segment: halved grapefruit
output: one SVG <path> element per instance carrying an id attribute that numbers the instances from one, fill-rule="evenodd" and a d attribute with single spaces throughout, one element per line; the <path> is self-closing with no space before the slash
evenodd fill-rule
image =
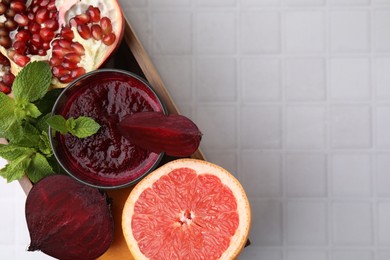
<path id="1" fill-rule="evenodd" d="M 238 181 L 227 171 L 219 166 L 205 161 L 194 159 L 179 159 L 170 162 L 152 172 L 134 187 L 125 204 L 122 217 L 122 226 L 126 242 L 134 258 L 141 259 L 233 259 L 240 253 L 248 238 L 251 220 L 251 212 L 249 203 L 244 190 Z"/>

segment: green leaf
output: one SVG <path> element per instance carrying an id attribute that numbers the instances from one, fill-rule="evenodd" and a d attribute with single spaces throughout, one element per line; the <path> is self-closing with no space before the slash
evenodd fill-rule
<path id="1" fill-rule="evenodd" d="M 51 83 L 52 75 L 49 63 L 42 61 L 29 62 L 20 72 L 19 72 L 14 81 L 13 86 L 13 90 L 14 96 L 16 101 L 22 100 L 30 102 L 33 102 L 45 96 Z"/>
<path id="2" fill-rule="evenodd" d="M 51 175 L 53 172 L 53 170 L 46 158 L 45 156 L 39 153 L 36 153 L 32 158 L 27 171 L 27 174 L 30 180 L 34 183 L 38 182 L 38 181 L 47 176 Z"/>
<path id="3" fill-rule="evenodd" d="M 36 118 L 40 116 L 42 114 L 36 106 L 32 103 L 28 102 L 24 100 L 20 100 L 15 103 L 16 105 L 14 112 L 16 117 L 18 121 L 20 121 L 31 118 Z"/>
<path id="4" fill-rule="evenodd" d="M 48 133 L 43 131 L 40 136 L 40 140 L 38 146 L 39 151 L 43 154 L 47 156 L 51 156 L 52 154 L 52 150 L 51 148 L 50 141 Z"/>
<path id="5" fill-rule="evenodd" d="M 47 92 L 43 98 L 36 101 L 35 104 L 42 113 L 42 114 L 46 114 L 51 113 L 51 112 L 56 101 L 58 97 L 61 93 L 64 90 L 61 88 L 57 89 L 53 89 Z"/>
<path id="6" fill-rule="evenodd" d="M 0 144 L 0 157 L 4 158 L 6 160 L 11 161 L 15 160 L 20 157 L 27 154 L 31 154 L 34 153 L 35 150 L 32 148 L 19 146 L 17 145 L 10 144 L 4 145 L 6 144 Z"/>
<path id="7" fill-rule="evenodd" d="M 40 140 L 40 136 L 41 132 L 33 125 L 27 122 L 23 122 L 23 124 L 21 130 L 21 135 L 18 139 L 13 141 L 12 143 L 20 146 L 34 148 L 38 149 L 38 147 Z"/>
<path id="8" fill-rule="evenodd" d="M 69 131 L 73 130 L 76 126 L 75 119 L 72 117 L 66 120 L 66 124 L 68 131 Z"/>
<path id="9" fill-rule="evenodd" d="M 25 108 L 27 116 L 34 118 L 37 118 L 42 114 L 36 106 L 32 103 L 28 103 Z"/>
<path id="10" fill-rule="evenodd" d="M 10 181 L 18 180 L 23 177 L 28 168 L 31 161 L 31 154 L 22 154 L 24 155 L 20 156 L 14 160 L 9 162 L 5 167 L 0 170 L 0 175 L 6 179 L 7 179 L 7 182 L 12 182 Z"/>
<path id="11" fill-rule="evenodd" d="M 52 116 L 46 120 L 47 124 L 51 127 L 56 131 L 58 131 L 62 134 L 64 134 L 68 133 L 68 130 L 67 121 L 63 116 L 59 115 L 54 115 Z"/>
<path id="12" fill-rule="evenodd" d="M 9 97 L 3 93 L 1 91 L 0 93 L 0 137 L 2 137 L 11 140 L 18 139 L 19 136 L 20 138 L 21 130 L 21 126 L 19 122 L 18 123 L 17 118 L 14 112 L 16 107 L 14 100 Z"/>
<path id="13" fill-rule="evenodd" d="M 51 116 L 51 114 L 46 114 L 44 115 L 39 117 L 35 124 L 35 125 L 38 130 L 42 132 L 47 132 L 47 134 L 49 130 L 49 126 L 47 122 L 47 121 Z"/>
<path id="14" fill-rule="evenodd" d="M 74 126 L 73 128 L 69 130 L 71 134 L 79 138 L 84 138 L 90 136 L 94 134 L 100 129 L 100 125 L 95 121 L 92 118 L 86 117 L 81 116 L 74 120 Z"/>

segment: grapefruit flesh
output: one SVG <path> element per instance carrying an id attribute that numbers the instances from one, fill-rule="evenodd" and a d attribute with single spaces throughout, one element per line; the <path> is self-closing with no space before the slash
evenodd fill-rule
<path id="1" fill-rule="evenodd" d="M 237 256 L 247 241 L 251 219 L 250 206 L 243 188 L 233 176 L 221 167 L 205 161 L 193 159 L 180 159 L 168 163 L 151 173 L 135 186 L 125 204 L 122 219 L 122 224 L 125 238 L 131 252 L 136 259 L 231 259 Z"/>

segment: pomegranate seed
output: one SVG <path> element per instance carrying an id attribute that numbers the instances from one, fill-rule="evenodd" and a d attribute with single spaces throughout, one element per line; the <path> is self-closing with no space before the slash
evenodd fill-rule
<path id="1" fill-rule="evenodd" d="M 90 5 L 87 10 L 86 12 L 90 17 L 92 22 L 99 22 L 100 18 L 100 10 L 96 7 L 94 7 Z"/>
<path id="2" fill-rule="evenodd" d="M 0 45 L 7 49 L 11 47 L 12 43 L 12 42 L 9 36 L 0 36 Z"/>
<path id="3" fill-rule="evenodd" d="M 56 39 L 54 40 L 53 40 L 51 44 L 53 47 L 59 45 L 59 41 L 60 40 Z"/>
<path id="4" fill-rule="evenodd" d="M 4 55 L 0 53 L 0 64 L 4 66 L 10 66 L 10 62 L 9 61 Z"/>
<path id="5" fill-rule="evenodd" d="M 26 43 L 22 41 L 18 40 L 13 43 L 13 47 L 17 53 L 21 54 L 25 54 L 25 53 L 27 49 Z"/>
<path id="6" fill-rule="evenodd" d="M 86 25 L 78 25 L 77 28 L 77 30 L 79 34 L 82 38 L 87 40 L 87 39 L 91 38 L 91 32 L 90 28 Z"/>
<path id="7" fill-rule="evenodd" d="M 55 66 L 57 67 L 53 67 L 52 71 L 54 76 L 58 78 L 59 78 L 63 76 L 67 75 L 71 72 L 70 71 L 66 69 L 62 66 Z"/>
<path id="8" fill-rule="evenodd" d="M 0 92 L 3 92 L 5 94 L 9 94 L 11 92 L 11 88 L 2 82 L 0 82 Z"/>
<path id="9" fill-rule="evenodd" d="M 27 25 L 29 21 L 27 16 L 23 14 L 19 14 L 19 13 L 15 15 L 14 20 L 15 22 L 19 24 L 19 26 L 25 26 Z"/>
<path id="10" fill-rule="evenodd" d="M 29 27 L 28 25 L 28 29 L 31 33 L 35 34 L 34 33 L 40 32 L 38 31 L 42 28 L 41 27 L 38 23 L 34 22 L 30 22 Z"/>
<path id="11" fill-rule="evenodd" d="M 10 3 L 10 8 L 14 10 L 16 11 L 14 12 L 20 13 L 25 11 L 26 7 L 24 3 L 22 2 L 17 2 L 15 1 Z"/>
<path id="12" fill-rule="evenodd" d="M 70 27 L 63 27 L 60 34 L 61 37 L 66 40 L 70 40 L 70 41 L 74 38 L 74 34 L 72 30 L 71 31 Z"/>
<path id="13" fill-rule="evenodd" d="M 83 46 L 84 45 L 79 44 L 81 43 L 76 42 L 72 42 L 71 44 L 71 48 L 73 49 L 75 53 L 79 54 L 80 56 L 85 54 L 85 50 Z"/>
<path id="14" fill-rule="evenodd" d="M 5 14 L 8 8 L 3 2 L 0 2 L 0 15 L 1 15 Z"/>
<path id="15" fill-rule="evenodd" d="M 50 42 L 43 42 L 42 47 L 45 51 L 46 50 L 50 49 L 51 45 L 50 47 Z"/>
<path id="16" fill-rule="evenodd" d="M 11 9 L 8 9 L 5 14 L 6 17 L 9 18 L 13 18 L 14 17 L 16 13 L 15 10 Z"/>
<path id="17" fill-rule="evenodd" d="M 58 45 L 56 46 L 54 46 L 52 50 L 54 56 L 58 56 L 57 57 L 62 59 L 65 55 L 74 52 L 70 49 L 64 48 Z"/>
<path id="18" fill-rule="evenodd" d="M 66 75 L 59 78 L 59 80 L 60 82 L 65 83 L 70 83 L 73 79 L 70 75 Z"/>
<path id="19" fill-rule="evenodd" d="M 21 30 L 17 32 L 15 36 L 15 40 L 25 41 L 25 42 L 29 40 L 30 40 L 30 35 L 29 31 L 25 30 Z"/>
<path id="20" fill-rule="evenodd" d="M 32 7 L 32 9 L 31 9 L 34 14 L 37 13 L 38 9 L 39 9 L 39 5 L 37 4 L 39 4 L 37 0 L 36 2 L 31 5 Z"/>
<path id="21" fill-rule="evenodd" d="M 49 4 L 50 0 L 43 0 L 40 2 L 40 6 L 43 7 L 47 6 Z"/>
<path id="22" fill-rule="evenodd" d="M 65 60 L 69 62 L 74 63 L 76 64 L 80 62 L 81 58 L 78 54 L 74 53 L 68 53 L 70 54 L 66 54 L 64 57 Z"/>
<path id="23" fill-rule="evenodd" d="M 0 36 L 8 36 L 9 35 L 9 31 L 5 28 L 0 28 Z"/>
<path id="24" fill-rule="evenodd" d="M 59 27 L 58 23 L 57 21 L 53 19 L 50 19 L 44 22 L 44 27 L 50 29 L 54 31 L 58 29 Z"/>
<path id="25" fill-rule="evenodd" d="M 108 17 L 104 17 L 100 20 L 100 24 L 103 31 L 103 34 L 108 34 L 112 32 L 112 26 L 111 21 Z"/>
<path id="26" fill-rule="evenodd" d="M 92 37 L 96 40 L 101 40 L 103 35 L 102 28 L 97 24 L 95 24 L 91 26 L 91 31 Z"/>
<path id="27" fill-rule="evenodd" d="M 86 73 L 86 70 L 84 68 L 80 67 L 79 67 L 75 69 L 71 71 L 71 72 L 70 76 L 74 79 L 81 76 L 82 75 Z"/>
<path id="28" fill-rule="evenodd" d="M 37 54 L 40 56 L 46 56 L 47 54 L 46 50 L 42 49 L 39 49 Z"/>
<path id="29" fill-rule="evenodd" d="M 52 56 L 49 62 L 52 67 L 58 66 L 62 64 L 62 59 L 60 59 L 60 58 L 56 56 Z"/>
<path id="30" fill-rule="evenodd" d="M 43 28 L 41 29 L 39 34 L 42 39 L 44 42 L 48 42 L 52 40 L 54 36 L 54 34 L 53 30 L 52 30 L 48 28 Z"/>
<path id="31" fill-rule="evenodd" d="M 28 46 L 29 50 L 28 48 L 29 53 L 34 55 L 38 54 L 39 48 L 36 46 L 31 44 L 31 45 Z"/>
<path id="32" fill-rule="evenodd" d="M 103 37 L 102 41 L 105 45 L 109 46 L 113 44 L 114 43 L 116 38 L 115 34 L 111 32 L 111 33 L 108 34 Z"/>
<path id="33" fill-rule="evenodd" d="M 47 9 L 43 8 L 41 9 L 39 9 L 36 13 L 35 17 L 35 21 L 40 24 L 44 23 L 49 17 L 49 11 Z"/>
<path id="34" fill-rule="evenodd" d="M 69 22 L 69 26 L 72 27 L 76 27 L 80 24 L 81 24 L 80 20 L 79 22 L 77 17 L 74 17 L 70 19 Z"/>
<path id="35" fill-rule="evenodd" d="M 3 83 L 9 86 L 12 86 L 13 82 L 15 78 L 15 77 L 12 73 L 8 72 L 9 73 L 5 73 L 3 76 Z"/>
<path id="36" fill-rule="evenodd" d="M 13 57 L 13 61 L 19 66 L 24 67 L 30 60 L 31 59 L 27 56 L 21 54 L 15 53 Z"/>
<path id="37" fill-rule="evenodd" d="M 33 21 L 35 18 L 35 14 L 34 13 L 30 11 L 30 12 L 27 13 L 27 16 L 30 21 Z"/>
<path id="38" fill-rule="evenodd" d="M 42 45 L 42 40 L 39 34 L 33 34 L 31 38 L 31 42 L 34 46 L 39 47 L 43 46 Z"/>
<path id="39" fill-rule="evenodd" d="M 16 29 L 18 25 L 17 24 L 16 22 L 10 19 L 8 19 L 5 23 L 5 27 L 10 31 L 12 31 Z"/>
<path id="40" fill-rule="evenodd" d="M 85 24 L 89 22 L 90 20 L 90 16 L 87 14 L 82 14 L 78 15 L 75 17 L 79 23 L 77 24 Z"/>
<path id="41" fill-rule="evenodd" d="M 77 63 L 70 62 L 64 61 L 63 60 L 62 66 L 67 69 L 76 69 L 78 67 L 77 64 Z"/>
<path id="42" fill-rule="evenodd" d="M 57 9 L 55 5 L 55 0 L 52 0 L 48 3 L 47 8 L 49 11 L 57 11 Z"/>
<path id="43" fill-rule="evenodd" d="M 66 40 L 60 39 L 58 42 L 59 46 L 61 46 L 63 48 L 70 49 L 71 47 L 71 42 L 70 42 Z"/>

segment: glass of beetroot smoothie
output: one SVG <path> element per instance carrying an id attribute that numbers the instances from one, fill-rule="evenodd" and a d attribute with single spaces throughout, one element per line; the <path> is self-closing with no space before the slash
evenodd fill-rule
<path id="1" fill-rule="evenodd" d="M 102 126 L 95 135 L 81 139 L 69 134 L 63 135 L 59 133 L 53 134 L 50 128 L 51 145 L 56 158 L 67 173 L 83 183 L 100 188 L 121 188 L 135 183 L 157 166 L 163 155 L 150 152 L 137 146 L 121 136 L 116 126 L 126 115 L 146 111 L 155 111 L 167 114 L 166 110 L 162 102 L 149 84 L 138 76 L 129 72 L 115 69 L 102 69 L 85 74 L 66 87 L 57 100 L 53 108 L 53 114 L 59 114 L 66 118 L 83 116 L 87 116 L 92 118 Z"/>

